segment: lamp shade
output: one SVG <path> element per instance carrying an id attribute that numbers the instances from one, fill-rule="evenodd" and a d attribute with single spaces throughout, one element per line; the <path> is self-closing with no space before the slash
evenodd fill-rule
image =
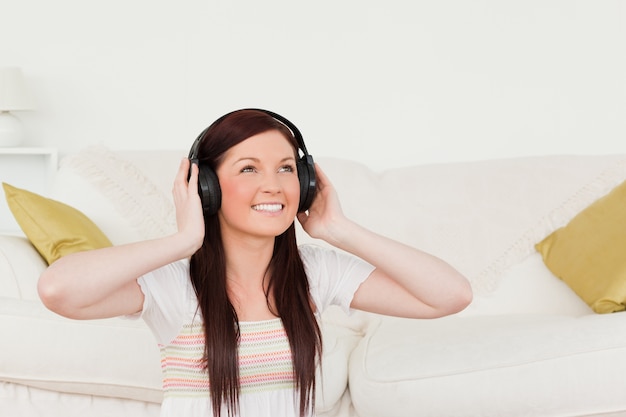
<path id="1" fill-rule="evenodd" d="M 26 87 L 21 69 L 17 67 L 2 67 L 0 70 L 0 111 L 11 111 L 28 110 L 32 109 L 32 101 L 29 93 Z"/>

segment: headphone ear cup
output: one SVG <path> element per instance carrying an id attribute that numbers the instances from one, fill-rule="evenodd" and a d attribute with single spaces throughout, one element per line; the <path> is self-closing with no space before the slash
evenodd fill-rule
<path id="1" fill-rule="evenodd" d="M 305 154 L 296 164 L 297 171 L 300 184 L 300 196 L 298 212 L 303 212 L 309 209 L 314 199 L 316 192 L 316 185 L 317 187 L 315 167 L 312 155 Z"/>
<path id="2" fill-rule="evenodd" d="M 202 205 L 204 216 L 206 218 L 217 213 L 221 205 L 221 190 L 217 176 L 214 170 L 207 166 L 198 165 L 199 169 L 198 178 L 198 190 Z"/>

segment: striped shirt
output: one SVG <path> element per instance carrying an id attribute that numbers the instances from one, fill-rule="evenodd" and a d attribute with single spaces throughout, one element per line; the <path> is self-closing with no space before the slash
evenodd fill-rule
<path id="1" fill-rule="evenodd" d="M 280 318 L 256 322 L 240 322 L 239 365 L 241 394 L 284 389 L 294 389 L 293 367 L 289 342 Z M 161 345 L 161 365 L 163 373 L 163 385 L 165 397 L 206 397 L 209 387 L 209 383 L 203 361 L 204 349 L 204 334 L 201 322 L 197 321 L 193 323 L 185 324 L 177 337 L 168 345 Z"/>

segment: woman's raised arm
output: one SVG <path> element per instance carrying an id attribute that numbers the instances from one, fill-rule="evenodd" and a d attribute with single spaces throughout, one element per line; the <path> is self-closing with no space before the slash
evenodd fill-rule
<path id="1" fill-rule="evenodd" d="M 141 311 L 143 302 L 143 294 L 137 282 L 138 278 L 151 271 L 175 261 L 189 257 L 201 246 L 204 236 L 204 223 L 201 206 L 197 190 L 197 166 L 192 167 L 192 174 L 188 182 L 189 161 L 185 158 L 181 164 L 174 183 L 173 193 L 176 210 L 178 230 L 175 234 L 161 238 L 95 250 L 76 253 L 61 258 L 47 268 L 39 279 L 38 288 L 39 295 L 46 307 L 61 315 L 76 319 L 90 319 L 110 317 L 131 314 Z"/>

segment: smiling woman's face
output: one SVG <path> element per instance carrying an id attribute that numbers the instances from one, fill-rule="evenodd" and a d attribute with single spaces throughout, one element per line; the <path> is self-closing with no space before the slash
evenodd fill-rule
<path id="1" fill-rule="evenodd" d="M 288 140 L 279 131 L 271 130 L 253 136 L 230 148 L 226 153 L 216 171 L 220 184 L 222 199 L 219 215 L 223 238 L 233 234 L 241 236 L 275 237 L 283 233 L 293 222 L 298 209 L 300 189 L 296 166 L 295 151 Z"/>

